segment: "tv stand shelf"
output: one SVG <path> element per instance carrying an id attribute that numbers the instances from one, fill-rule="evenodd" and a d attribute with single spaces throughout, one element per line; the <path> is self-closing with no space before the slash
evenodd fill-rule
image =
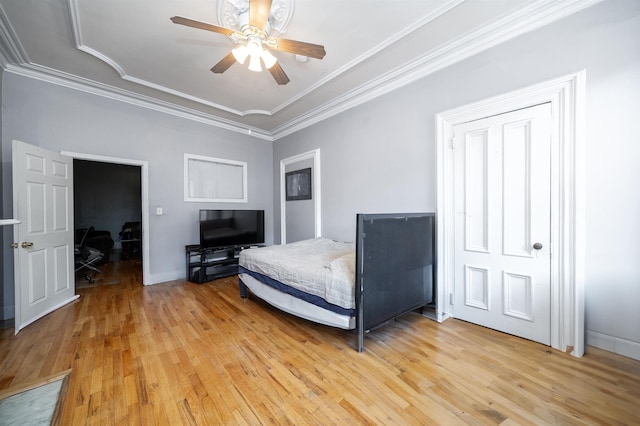
<path id="1" fill-rule="evenodd" d="M 206 248 L 202 249 L 199 245 L 185 245 L 186 257 L 186 266 L 187 280 L 196 283 L 204 283 L 219 278 L 235 275 L 238 273 L 238 263 L 240 252 L 245 249 L 260 246 L 256 245 L 236 246 L 221 248 Z"/>

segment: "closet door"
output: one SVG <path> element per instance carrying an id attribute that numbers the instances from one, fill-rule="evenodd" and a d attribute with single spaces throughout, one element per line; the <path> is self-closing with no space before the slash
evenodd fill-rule
<path id="1" fill-rule="evenodd" d="M 455 284 L 453 313 L 456 318 L 550 345 L 550 197 L 550 128 L 551 108 L 549 103 L 458 125 L 454 130 L 455 174 Z"/>

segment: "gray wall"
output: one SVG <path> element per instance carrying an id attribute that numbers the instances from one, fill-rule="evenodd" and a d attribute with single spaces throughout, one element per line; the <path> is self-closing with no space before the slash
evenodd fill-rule
<path id="1" fill-rule="evenodd" d="M 274 144 L 274 164 L 287 157 L 318 148 L 322 154 L 322 227 L 324 236 L 353 240 L 355 233 L 355 214 L 359 212 L 434 211 L 436 207 L 435 144 L 435 114 L 446 110 L 585 69 L 587 73 L 586 244 L 586 313 L 587 343 L 640 358 L 640 271 L 637 267 L 640 251 L 637 240 L 640 235 L 640 171 L 640 134 L 637 123 L 640 113 L 640 2 L 635 0 L 607 1 L 539 30 L 519 37 L 431 75 L 384 96 L 280 140 Z M 279 187 L 275 186 L 274 200 L 278 199 Z"/>
<path id="2" fill-rule="evenodd" d="M 184 245 L 198 243 L 198 209 L 205 208 L 265 209 L 266 243 L 273 242 L 273 229 L 269 224 L 273 223 L 273 191 L 269 180 L 265 180 L 263 176 L 272 176 L 272 143 L 214 127 L 209 125 L 83 92 L 5 72 L 2 81 L 2 185 L 3 216 L 12 216 L 11 149 L 13 139 L 55 151 L 66 151 L 113 157 L 149 161 L 149 200 L 150 282 L 159 282 L 185 277 Z M 188 153 L 248 162 L 248 203 L 196 203 L 183 201 L 183 153 Z M 13 253 L 6 253 L 2 260 L 5 305 L 13 302 Z M 155 209 L 162 206 L 165 215 L 155 216 Z M 10 241 L 10 237 L 5 236 L 5 245 Z"/>

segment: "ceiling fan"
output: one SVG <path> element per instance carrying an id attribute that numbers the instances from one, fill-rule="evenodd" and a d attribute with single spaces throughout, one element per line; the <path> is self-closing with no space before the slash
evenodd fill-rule
<path id="1" fill-rule="evenodd" d="M 326 54 L 324 46 L 287 39 L 269 37 L 270 26 L 269 22 L 272 0 L 250 0 L 248 11 L 239 17 L 242 21 L 240 31 L 219 26 L 178 16 L 170 18 L 173 23 L 223 34 L 231 38 L 238 46 L 210 69 L 215 73 L 223 73 L 237 61 L 242 64 L 249 58 L 249 69 L 253 71 L 261 71 L 261 61 L 279 85 L 286 85 L 290 80 L 278 62 L 268 49 L 277 50 L 311 58 L 322 59 Z"/>

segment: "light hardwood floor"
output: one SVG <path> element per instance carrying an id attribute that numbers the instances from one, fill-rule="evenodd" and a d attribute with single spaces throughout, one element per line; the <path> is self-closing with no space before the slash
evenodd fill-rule
<path id="1" fill-rule="evenodd" d="M 201 285 L 178 281 L 144 287 L 140 283 L 140 262 L 130 261 L 108 265 L 95 286 L 77 289 L 81 299 L 41 319 L 14 336 L 11 328 L 0 331 L 0 390 L 12 388 L 71 369 L 60 425 L 99 424 L 298 424 L 490 424 L 640 424 L 640 362 L 593 348 L 580 360 L 538 344 L 456 320 L 440 324 L 413 313 L 367 335 L 364 354 L 354 351 L 356 335 L 294 318 L 255 299 L 241 300 L 235 276 Z M 116 268 L 120 278 L 111 275 Z"/>

